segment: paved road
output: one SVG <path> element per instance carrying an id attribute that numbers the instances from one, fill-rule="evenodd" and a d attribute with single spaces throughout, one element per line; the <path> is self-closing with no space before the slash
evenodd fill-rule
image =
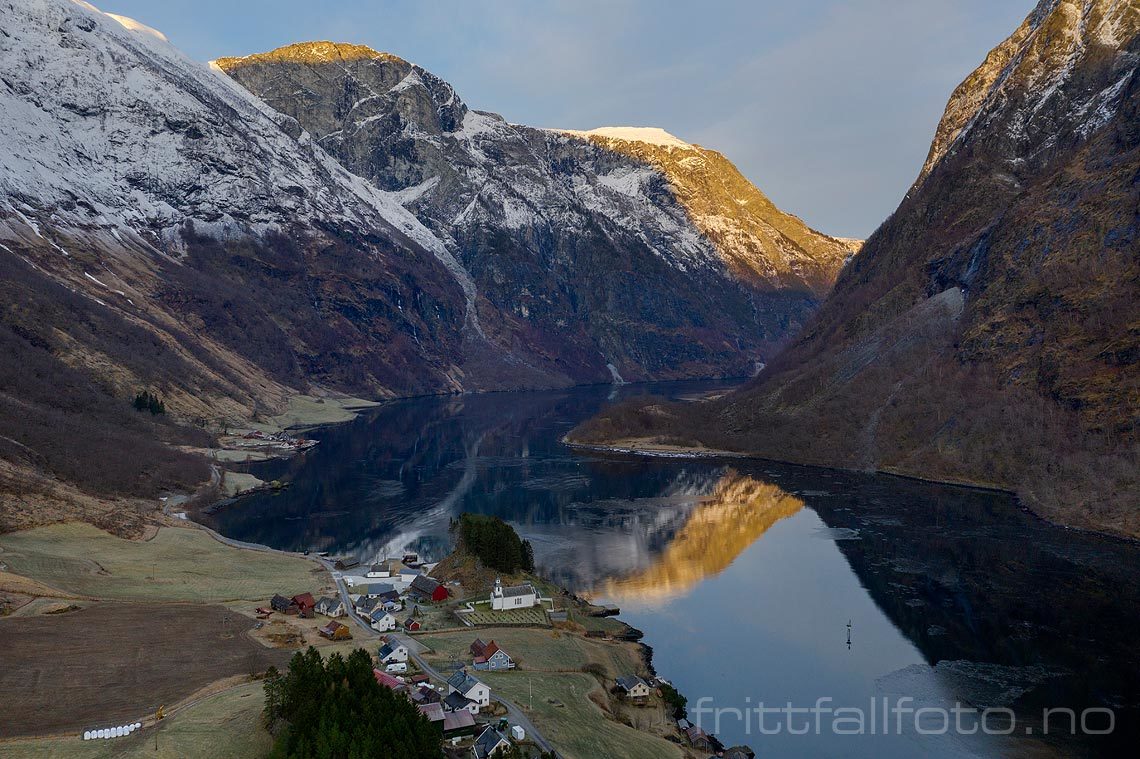
<path id="1" fill-rule="evenodd" d="M 508 720 L 523 727 L 530 739 L 544 751 L 553 751 L 552 747 L 520 708 L 512 702 L 498 696 L 492 695 L 492 700 L 502 705 L 507 711 Z M 437 670 L 422 657 L 422 651 L 426 648 L 413 638 L 399 634 L 395 636 L 408 646 L 410 657 L 422 671 L 431 677 L 445 683 L 449 678 Z"/>
<path id="2" fill-rule="evenodd" d="M 523 727 L 530 739 L 544 751 L 553 751 L 552 747 L 536 728 L 520 707 L 510 701 L 492 694 L 492 699 L 503 706 L 507 711 L 508 720 Z M 422 654 L 426 647 L 414 638 L 402 633 L 391 633 L 390 635 L 405 644 L 408 648 L 410 657 L 423 673 L 445 685 L 448 677 L 436 669 L 423 658 Z M 340 574 L 333 569 L 331 561 L 320 559 L 334 578 L 341 598 L 346 607 L 348 614 L 359 628 L 365 632 L 366 637 L 379 638 L 381 634 L 373 629 L 352 611 L 353 605 L 349 597 L 346 584 Z"/>

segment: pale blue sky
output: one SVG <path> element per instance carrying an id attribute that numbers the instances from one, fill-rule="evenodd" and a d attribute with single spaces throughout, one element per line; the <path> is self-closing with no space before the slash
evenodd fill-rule
<path id="1" fill-rule="evenodd" d="M 920 168 L 949 93 L 1032 10 L 1034 0 L 728 0 L 686 4 L 648 0 L 540 2 L 517 0 L 479 3 L 468 0 L 94 0 L 101 10 L 128 15 L 165 33 L 172 42 L 199 60 L 264 51 L 291 42 L 320 39 L 361 43 L 408 58 L 452 83 L 469 107 L 500 112 L 510 121 L 537 126 L 585 129 L 607 125 L 659 126 L 687 140 L 720 150 L 780 206 L 828 234 L 866 237 L 896 206 Z"/>

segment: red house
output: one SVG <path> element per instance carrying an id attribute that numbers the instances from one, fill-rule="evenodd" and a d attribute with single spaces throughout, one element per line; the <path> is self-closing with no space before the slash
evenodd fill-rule
<path id="1" fill-rule="evenodd" d="M 378 669 L 373 668 L 374 676 L 379 684 L 393 690 L 400 690 L 405 688 L 405 684 L 394 677 Z"/>
<path id="2" fill-rule="evenodd" d="M 405 629 L 409 631 L 417 631 L 421 629 L 421 624 L 413 618 L 409 617 L 404 624 Z"/>
<path id="3" fill-rule="evenodd" d="M 294 596 L 291 600 L 293 604 L 297 607 L 299 615 L 304 618 L 311 618 L 314 616 L 315 600 L 311 593 L 305 593 Z"/>
<path id="4" fill-rule="evenodd" d="M 447 599 L 449 595 L 447 588 L 435 580 L 424 575 L 417 575 L 410 584 L 409 588 L 409 592 L 424 600 L 430 600 L 434 602 L 439 602 Z"/>

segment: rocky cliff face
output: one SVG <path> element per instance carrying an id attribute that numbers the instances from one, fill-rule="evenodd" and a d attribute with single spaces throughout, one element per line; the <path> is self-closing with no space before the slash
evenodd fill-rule
<path id="1" fill-rule="evenodd" d="M 824 236 L 777 209 L 720 154 L 685 143 L 659 130 L 600 130 L 590 133 L 555 132 L 508 124 L 499 116 L 469 109 L 447 83 L 405 60 L 357 46 L 320 42 L 292 45 L 268 53 L 216 60 L 215 64 L 287 118 L 352 171 L 395 196 L 440 239 L 472 279 L 477 296 L 472 323 L 494 342 L 510 346 L 520 367 L 563 381 L 607 381 L 615 374 L 627 380 L 749 372 L 802 323 L 852 252 L 852 243 Z"/>
<path id="2" fill-rule="evenodd" d="M 1029 505 L 1061 521 L 1134 534 L 1139 533 L 1137 432 L 1140 413 L 1140 259 L 1137 255 L 1140 153 L 1140 8 L 1132 2 L 1046 0 L 954 91 L 918 180 L 901 204 L 839 278 L 833 292 L 798 340 L 754 383 L 720 401 L 696 407 L 627 408 L 576 433 L 583 440 L 635 437 L 724 447 L 798 461 L 883 469 L 1015 488 Z"/>

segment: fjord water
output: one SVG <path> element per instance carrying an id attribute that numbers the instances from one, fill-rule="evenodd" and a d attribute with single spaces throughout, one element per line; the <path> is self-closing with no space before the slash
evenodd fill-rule
<path id="1" fill-rule="evenodd" d="M 660 675 L 672 679 L 693 706 L 722 710 L 691 715 L 728 744 L 747 743 L 766 756 L 900 756 L 1112 755 L 1134 738 L 1140 691 L 1140 657 L 1134 644 L 1140 619 L 1140 552 L 1134 544 L 1047 525 L 1021 510 L 1004 494 L 901 479 L 736 459 L 686 459 L 577 452 L 559 442 L 571 426 L 626 394 L 695 395 L 725 387 L 712 382 L 429 398 L 392 402 L 346 425 L 319 430 L 320 446 L 297 459 L 246 465 L 258 476 L 292 482 L 288 490 L 251 495 L 201 518 L 230 537 L 281 548 L 324 550 L 368 560 L 413 549 L 430 558 L 446 553 L 448 520 L 464 510 L 501 515 L 533 543 L 540 571 L 572 589 L 621 606 L 623 619 L 643 631 Z M 1116 728 L 1111 736 L 1070 735 L 1068 717 L 1054 715 L 1043 739 L 1042 708 L 1112 708 Z M 881 714 L 885 697 L 890 707 L 1012 709 L 1017 722 L 994 710 L 986 726 L 1012 735 L 957 734 L 955 720 L 974 730 L 976 717 L 949 715 L 947 731 L 939 712 Z M 813 713 L 766 714 L 763 734 L 754 707 L 802 709 L 818 704 L 827 709 L 860 709 L 864 735 L 857 735 L 856 712 L 820 712 L 818 732 Z M 1100 731 L 1108 721 L 1104 712 L 1088 712 L 1087 728 Z"/>

